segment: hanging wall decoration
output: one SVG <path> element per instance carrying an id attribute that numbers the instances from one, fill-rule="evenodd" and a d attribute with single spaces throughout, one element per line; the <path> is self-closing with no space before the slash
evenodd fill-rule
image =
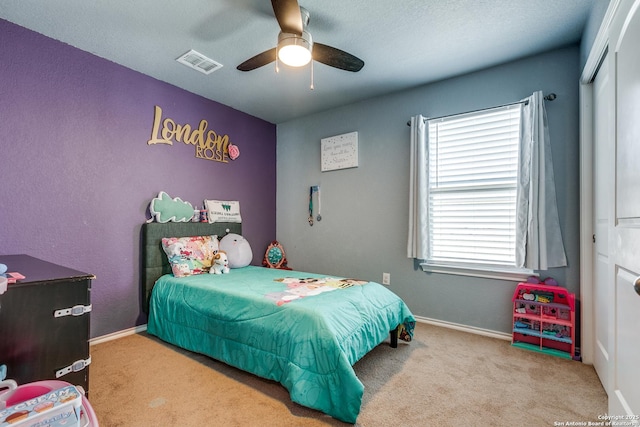
<path id="1" fill-rule="evenodd" d="M 163 144 L 173 145 L 174 141 L 195 146 L 195 157 L 203 159 L 226 163 L 230 160 L 234 160 L 239 157 L 240 151 L 237 145 L 230 143 L 228 135 L 219 135 L 213 130 L 208 130 L 208 122 L 204 119 L 201 120 L 198 127 L 194 129 L 188 124 L 178 124 L 173 120 L 169 118 L 162 118 L 162 110 L 160 106 L 155 106 L 153 126 L 152 130 L 151 137 L 147 142 L 148 145 Z"/>
<path id="2" fill-rule="evenodd" d="M 353 132 L 327 138 L 321 139 L 321 172 L 334 170 L 358 167 L 358 132 Z"/>

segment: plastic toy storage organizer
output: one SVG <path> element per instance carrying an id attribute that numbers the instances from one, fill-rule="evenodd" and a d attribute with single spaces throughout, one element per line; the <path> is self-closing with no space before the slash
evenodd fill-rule
<path id="1" fill-rule="evenodd" d="M 561 287 L 538 284 L 520 283 L 515 289 L 513 299 L 513 326 L 512 345 L 518 347 L 569 359 L 575 358 L 575 295 Z"/>

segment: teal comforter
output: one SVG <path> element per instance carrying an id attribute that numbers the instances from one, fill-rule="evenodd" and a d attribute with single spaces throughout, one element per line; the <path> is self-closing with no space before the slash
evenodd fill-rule
<path id="1" fill-rule="evenodd" d="M 410 341 L 415 320 L 405 303 L 382 285 L 372 282 L 329 291 L 321 286 L 318 292 L 309 292 L 309 287 L 293 280 L 277 281 L 282 278 L 326 278 L 322 275 L 249 266 L 221 275 L 206 274 L 179 278 L 168 275 L 161 277 L 153 287 L 147 331 L 163 340 L 183 348 L 206 355 L 262 377 L 280 382 L 289 391 L 292 400 L 302 405 L 322 411 L 345 422 L 355 423 L 360 409 L 364 388 L 351 366 L 381 342 L 399 325 L 404 325 L 405 339 Z"/>

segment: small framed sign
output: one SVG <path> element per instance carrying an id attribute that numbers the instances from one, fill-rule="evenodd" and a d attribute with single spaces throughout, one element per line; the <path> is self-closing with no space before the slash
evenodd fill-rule
<path id="1" fill-rule="evenodd" d="M 334 170 L 358 167 L 358 132 L 352 132 L 327 138 L 321 139 L 321 172 Z"/>

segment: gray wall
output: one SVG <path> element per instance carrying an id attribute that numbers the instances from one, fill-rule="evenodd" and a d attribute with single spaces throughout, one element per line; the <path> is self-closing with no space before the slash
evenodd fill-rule
<path id="1" fill-rule="evenodd" d="M 593 5 L 582 35 L 582 39 L 580 49 L 580 71 L 584 68 L 589 54 L 595 40 L 597 34 L 610 3 L 610 0 L 596 0 Z"/>
<path id="2" fill-rule="evenodd" d="M 511 298 L 516 282 L 424 273 L 406 255 L 408 200 L 409 128 L 406 124 L 410 117 L 419 113 L 432 117 L 494 106 L 519 100 L 538 90 L 559 95 L 556 100 L 547 104 L 561 225 L 569 263 L 569 267 L 541 273 L 543 277 L 551 276 L 575 293 L 579 290 L 578 108 L 579 46 L 575 45 L 485 70 L 297 119 L 277 125 L 277 205 L 276 236 L 285 248 L 290 266 L 297 270 L 360 278 L 381 282 L 383 271 L 391 274 L 391 290 L 403 298 L 417 316 L 508 333 L 511 327 Z M 320 139 L 357 130 L 359 139 L 359 167 L 322 173 L 320 169 Z M 307 222 L 309 188 L 312 184 L 321 186 L 323 220 L 310 227 Z"/>

